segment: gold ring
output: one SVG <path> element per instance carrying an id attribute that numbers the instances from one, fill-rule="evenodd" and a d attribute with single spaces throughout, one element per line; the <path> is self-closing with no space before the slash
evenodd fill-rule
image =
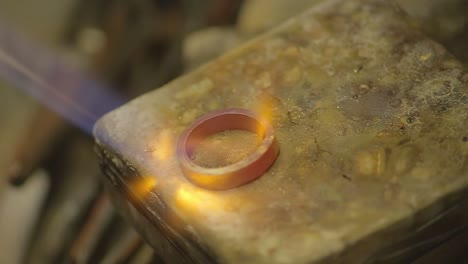
<path id="1" fill-rule="evenodd" d="M 223 190 L 233 188 L 245 184 L 254 180 L 259 177 L 270 168 L 275 161 L 279 153 L 279 147 L 270 125 L 260 122 L 258 116 L 251 111 L 244 109 L 228 109 L 208 113 L 197 120 L 188 128 L 184 131 L 179 139 L 177 147 L 177 154 L 181 168 L 186 178 L 196 185 L 208 189 Z M 216 133 L 227 130 L 244 130 L 253 132 L 262 137 L 262 141 L 255 151 L 243 159 L 232 164 L 223 167 L 207 168 L 196 164 L 192 161 L 191 157 L 196 146 L 205 138 Z"/>

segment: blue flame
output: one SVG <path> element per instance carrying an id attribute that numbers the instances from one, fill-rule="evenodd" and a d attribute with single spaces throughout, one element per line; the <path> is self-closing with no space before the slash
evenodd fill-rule
<path id="1" fill-rule="evenodd" d="M 125 100 L 108 87 L 84 72 L 76 69 L 67 64 L 57 56 L 40 47 L 29 39 L 0 24 L 0 77 L 26 92 L 64 117 L 87 133 L 91 133 L 93 125 L 101 116 L 123 104 Z"/>

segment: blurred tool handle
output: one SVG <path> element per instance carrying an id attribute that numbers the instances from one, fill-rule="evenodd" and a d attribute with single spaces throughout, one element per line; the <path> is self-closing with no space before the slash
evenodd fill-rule
<path id="1" fill-rule="evenodd" d="M 49 155 L 53 150 L 61 137 L 66 127 L 66 125 L 62 118 L 45 107 L 39 105 L 39 108 L 31 120 L 14 150 L 12 158 L 7 172 L 10 183 L 17 185 L 24 183 L 27 178 Z"/>

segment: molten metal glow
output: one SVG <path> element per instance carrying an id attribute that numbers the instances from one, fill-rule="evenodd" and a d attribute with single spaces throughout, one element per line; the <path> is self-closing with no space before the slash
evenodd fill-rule
<path id="1" fill-rule="evenodd" d="M 144 199 L 149 193 L 156 185 L 157 184 L 156 179 L 155 177 L 147 176 L 139 179 L 133 182 L 130 187 L 133 193 L 136 197 L 138 199 Z"/>

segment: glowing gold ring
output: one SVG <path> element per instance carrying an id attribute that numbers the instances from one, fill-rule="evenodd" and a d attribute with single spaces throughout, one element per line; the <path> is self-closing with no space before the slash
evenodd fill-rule
<path id="1" fill-rule="evenodd" d="M 261 176 L 263 173 L 269 169 L 276 159 L 279 153 L 279 148 L 270 125 L 259 121 L 257 115 L 250 111 L 245 109 L 226 109 L 228 110 L 215 111 L 207 114 L 194 122 L 190 127 L 185 130 L 179 139 L 177 149 L 177 153 L 182 170 L 185 176 L 193 183 L 201 187 L 212 189 L 221 190 L 233 188 L 250 182 Z M 211 168 L 203 167 L 194 163 L 190 158 L 196 146 L 205 138 L 216 133 L 227 130 L 244 130 L 253 132 L 262 137 L 262 141 L 255 151 L 245 158 L 235 163 L 223 167 Z"/>

